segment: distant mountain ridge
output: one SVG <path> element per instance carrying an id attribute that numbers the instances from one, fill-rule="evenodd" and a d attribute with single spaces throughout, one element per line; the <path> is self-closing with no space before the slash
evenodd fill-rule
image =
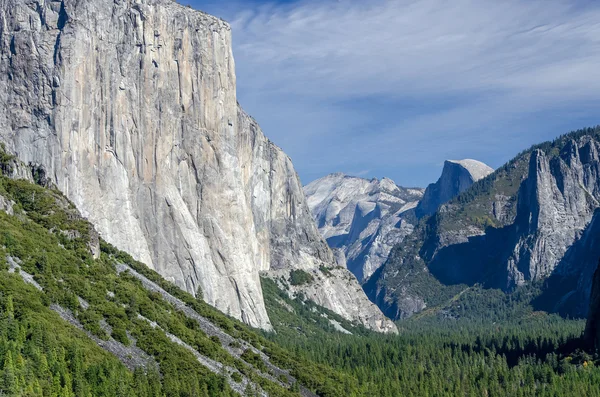
<path id="1" fill-rule="evenodd" d="M 339 264 L 345 265 L 360 281 L 366 279 L 385 262 L 392 247 L 413 231 L 413 222 L 406 217 L 408 211 L 414 208 L 423 194 L 423 189 L 415 188 L 406 188 L 398 186 L 389 178 L 367 180 L 363 178 L 346 175 L 342 173 L 334 173 L 312 182 L 304 188 L 308 205 L 317 223 L 319 230 L 336 254 Z"/>
<path id="2" fill-rule="evenodd" d="M 421 201 L 419 203 L 415 211 L 418 218 L 435 213 L 441 205 L 447 202 L 470 187 L 475 182 L 485 177 L 493 172 L 493 169 L 480 161 L 468 159 L 462 160 L 449 160 L 445 161 L 442 174 L 437 182 L 428 186 Z"/>
<path id="3" fill-rule="evenodd" d="M 391 318 L 404 318 L 451 297 L 465 287 L 477 284 L 490 288 L 498 288 L 508 291 L 533 282 L 542 283 L 542 292 L 533 303 L 539 308 L 575 316 L 585 316 L 587 312 L 592 278 L 600 252 L 596 235 L 600 230 L 598 216 L 600 205 L 600 128 L 596 127 L 567 134 L 554 141 L 537 145 L 522 153 L 490 175 L 478 181 L 429 217 L 425 216 L 413 233 L 394 249 L 385 265 L 374 274 L 364 288 L 370 297 Z"/>

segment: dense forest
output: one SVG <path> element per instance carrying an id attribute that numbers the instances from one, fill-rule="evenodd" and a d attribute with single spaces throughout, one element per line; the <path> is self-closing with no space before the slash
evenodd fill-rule
<path id="1" fill-rule="evenodd" d="M 411 319 L 398 322 L 400 336 L 378 336 L 360 327 L 354 327 L 334 314 L 300 298 L 291 300 L 270 280 L 264 278 L 263 283 L 268 312 L 278 333 L 266 335 L 272 340 L 306 359 L 328 365 L 352 377 L 355 382 L 347 395 L 356 396 L 600 396 L 600 362 L 597 355 L 583 351 L 581 338 L 585 325 L 585 320 L 573 320 L 533 310 L 529 303 L 531 296 L 536 294 L 536 287 L 522 288 L 509 295 L 499 290 L 470 289 L 447 305 L 433 308 Z M 350 335 L 336 332 L 331 319 L 354 334 Z"/>
<path id="2" fill-rule="evenodd" d="M 411 320 L 399 322 L 400 336 L 385 336 L 375 334 L 299 297 L 291 300 L 272 280 L 263 279 L 264 298 L 277 333 L 263 333 L 253 330 L 182 291 L 124 253 L 99 240 L 97 258 L 93 256 L 94 230 L 57 190 L 0 175 L 0 196 L 4 210 L 0 211 L 0 396 L 183 396 L 259 395 L 260 390 L 272 396 L 316 395 L 323 396 L 521 396 L 600 395 L 600 371 L 598 357 L 580 350 L 583 321 L 563 319 L 530 309 L 528 297 L 536 291 L 526 289 L 510 294 L 471 287 L 446 304 L 434 307 Z M 208 335 L 184 310 L 159 293 L 148 289 L 133 272 L 142 275 L 224 332 L 232 341 L 226 344 L 219 335 Z M 218 374 L 198 362 L 196 353 L 223 366 Z M 10 175 L 12 158 L 0 152 L 0 165 L 3 172 Z M 105 350 L 108 342 L 129 350 L 115 356 Z M 299 273 L 285 282 L 303 282 L 303 275 Z M 118 272 L 118 265 L 132 270 Z"/>

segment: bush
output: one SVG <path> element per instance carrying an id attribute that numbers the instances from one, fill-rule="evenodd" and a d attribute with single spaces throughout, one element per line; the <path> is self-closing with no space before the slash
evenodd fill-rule
<path id="1" fill-rule="evenodd" d="M 313 276 L 303 270 L 297 269 L 298 270 L 294 270 L 290 273 L 290 277 L 289 281 L 291 285 L 296 286 L 297 286 L 310 283 L 314 280 Z"/>
<path id="2" fill-rule="evenodd" d="M 119 327 L 117 328 L 113 328 L 113 329 L 111 334 L 112 338 L 126 346 L 130 346 L 130 341 L 128 337 L 127 336 L 125 329 Z"/>
<path id="3" fill-rule="evenodd" d="M 267 368 L 265 364 L 261 358 L 259 354 L 255 353 L 252 350 L 248 349 L 244 351 L 244 353 L 239 357 L 243 360 L 254 367 L 258 369 L 263 373 L 267 373 Z"/>

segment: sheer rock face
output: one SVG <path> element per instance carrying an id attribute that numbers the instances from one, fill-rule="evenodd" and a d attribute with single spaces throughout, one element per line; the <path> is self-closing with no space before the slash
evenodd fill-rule
<path id="1" fill-rule="evenodd" d="M 391 180 L 386 178 L 369 180 L 337 173 L 329 175 L 313 182 L 305 187 L 308 205 L 323 236 L 338 255 L 338 263 L 346 263 L 347 268 L 361 281 L 368 279 L 386 260 L 393 246 L 402 241 L 404 237 L 412 232 L 414 227 L 413 222 L 406 218 L 407 211 L 415 207 L 423 194 L 423 189 L 410 189 L 399 187 Z"/>
<path id="2" fill-rule="evenodd" d="M 43 164 L 47 178 L 65 193 L 108 241 L 149 265 L 168 279 L 194 294 L 201 287 L 205 301 L 253 326 L 271 329 L 261 290 L 259 272 L 273 269 L 312 268 L 335 261 L 330 250 L 319 236 L 308 211 L 302 189 L 289 158 L 265 138 L 256 123 L 239 108 L 236 98 L 236 81 L 229 25 L 217 18 L 189 9 L 169 0 L 0 0 L 1 25 L 0 36 L 0 138 L 24 163 Z M 375 330 L 396 330 L 362 294 L 346 308 L 341 296 L 331 298 L 352 319 L 359 320 L 358 312 L 370 311 L 388 325 Z M 312 293 L 315 301 L 328 292 L 317 290 Z"/>
<path id="3" fill-rule="evenodd" d="M 600 159 L 598 155 L 598 142 L 586 137 L 578 142 L 574 140 L 568 142 L 559 157 L 551 158 L 540 150 L 534 151 L 530 160 L 529 177 L 520 190 L 515 231 L 517 235 L 517 242 L 507 264 L 509 275 L 509 285 L 519 285 L 528 280 L 540 280 L 551 274 L 574 243 L 579 240 L 585 230 L 591 223 L 595 210 L 600 204 Z M 558 269 L 563 272 L 567 269 Z"/>
<path id="4" fill-rule="evenodd" d="M 523 179 L 517 175 L 510 177 L 505 173 L 520 173 L 520 166 L 512 164 L 490 184 L 489 191 L 483 188 L 469 204 L 453 202 L 443 205 L 433 217 L 428 218 L 426 227 L 419 230 L 419 242 L 407 239 L 396 256 L 391 256 L 367 291 L 386 313 L 393 315 L 396 307 L 401 305 L 402 289 L 412 282 L 410 277 L 400 280 L 395 276 L 405 274 L 410 270 L 412 278 L 419 268 L 423 274 L 428 273 L 444 285 L 467 284 L 479 284 L 508 291 L 532 281 L 544 281 L 544 290 L 534 303 L 540 309 L 558 312 L 571 316 L 587 316 L 593 275 L 600 252 L 600 143 L 597 132 L 564 139 L 565 143 L 547 150 L 535 149 L 515 162 L 523 162 Z M 516 184 L 512 197 L 506 197 L 504 190 L 511 189 Z M 418 291 L 411 291 L 412 297 L 422 297 Z M 483 218 L 488 224 L 476 223 Z M 503 206 L 511 210 L 498 211 Z"/>
<path id="5" fill-rule="evenodd" d="M 467 189 L 475 182 L 485 177 L 493 172 L 493 169 L 481 162 L 469 159 L 463 160 L 448 160 L 445 162 L 442 174 L 437 182 L 428 186 L 422 199 L 416 209 L 416 213 L 419 218 L 435 213 L 441 205 L 447 202 Z"/>

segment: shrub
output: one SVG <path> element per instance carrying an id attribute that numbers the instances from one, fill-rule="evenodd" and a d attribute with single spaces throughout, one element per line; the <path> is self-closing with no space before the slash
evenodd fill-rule
<path id="1" fill-rule="evenodd" d="M 255 353 L 250 349 L 248 349 L 244 351 L 244 353 L 239 357 L 243 360 L 254 367 L 265 373 L 267 372 L 267 368 L 265 364 L 261 358 L 259 354 Z"/>
<path id="2" fill-rule="evenodd" d="M 113 329 L 111 334 L 112 338 L 126 346 L 130 346 L 130 341 L 126 333 L 125 329 L 121 328 L 121 327 L 113 328 Z"/>
<path id="3" fill-rule="evenodd" d="M 242 382 L 242 377 L 238 372 L 234 372 L 231 376 L 232 380 L 238 383 Z"/>
<path id="4" fill-rule="evenodd" d="M 314 279 L 312 275 L 303 270 L 297 269 L 298 270 L 294 270 L 290 273 L 290 277 L 289 281 L 291 285 L 296 286 L 297 286 L 309 283 L 313 281 Z"/>

